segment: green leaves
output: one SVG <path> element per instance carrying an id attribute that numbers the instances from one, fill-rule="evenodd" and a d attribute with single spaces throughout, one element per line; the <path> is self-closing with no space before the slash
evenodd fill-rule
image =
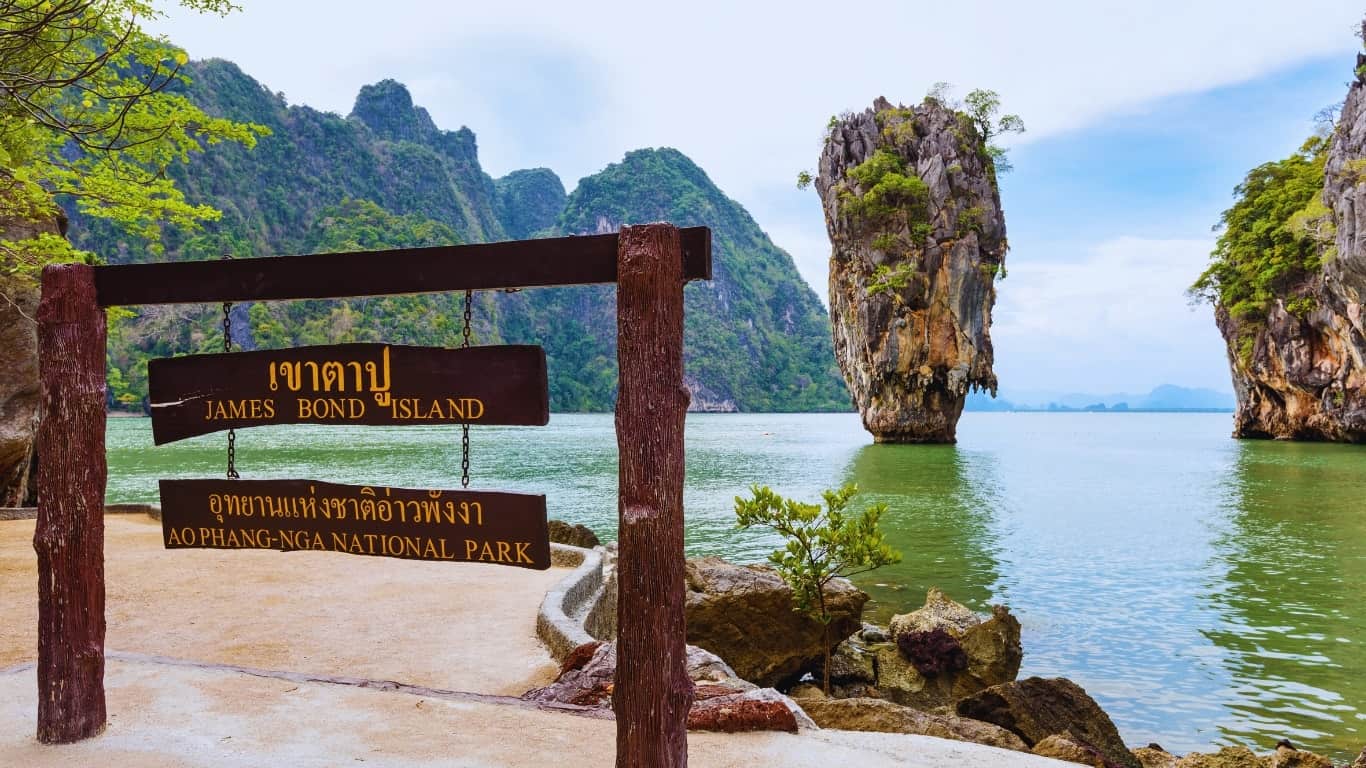
<path id="1" fill-rule="evenodd" d="M 1298 152 L 1283 160 L 1266 163 L 1253 169 L 1235 190 L 1236 201 L 1221 217 L 1221 231 L 1209 265 L 1187 292 L 1192 298 L 1206 300 L 1223 307 L 1241 322 L 1245 334 L 1254 337 L 1276 299 L 1285 299 L 1291 312 L 1304 313 L 1313 307 L 1294 292 L 1309 276 L 1317 272 L 1332 251 L 1330 244 L 1336 231 L 1330 211 L 1322 200 L 1328 139 L 1316 136 L 1305 142 Z M 1245 366 L 1251 361 L 1251 343 L 1239 344 L 1238 361 Z"/>
<path id="2" fill-rule="evenodd" d="M 784 547 L 769 554 L 769 560 L 793 590 L 794 609 L 808 614 L 821 623 L 828 623 L 832 618 L 824 605 L 824 588 L 833 578 L 858 574 L 900 561 L 901 555 L 887 543 L 878 523 L 887 510 L 884 504 L 872 505 L 853 515 L 846 509 L 858 488 L 850 483 L 837 490 L 825 490 L 822 495 L 824 505 L 805 503 L 783 497 L 764 486 L 752 485 L 750 498 L 735 497 L 737 528 L 767 527 L 785 538 Z"/>
<path id="3" fill-rule="evenodd" d="M 264 127 L 211 117 L 173 91 L 187 81 L 180 69 L 189 59 L 185 52 L 142 30 L 141 22 L 161 15 L 151 3 L 138 0 L 107 0 L 101 3 L 28 1 L 0 6 L 0 91 L 6 92 L 0 115 L 0 220 L 41 221 L 57 215 L 54 197 L 73 199 L 79 211 L 111 222 L 133 237 L 148 241 L 158 253 L 162 225 L 172 224 L 189 231 L 219 214 L 211 207 L 189 203 L 165 174 L 170 165 L 184 163 L 207 146 L 227 141 L 251 147 L 267 131 Z M 10 272 L 33 275 L 45 263 L 87 256 L 55 242 L 0 240 Z M 181 6 L 204 12 L 226 13 L 235 7 L 221 0 L 182 0 Z"/>

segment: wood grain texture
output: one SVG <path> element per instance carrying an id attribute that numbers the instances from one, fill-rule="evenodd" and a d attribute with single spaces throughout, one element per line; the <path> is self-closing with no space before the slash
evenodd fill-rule
<path id="1" fill-rule="evenodd" d="M 617 273 L 620 382 L 616 414 L 619 460 L 618 664 L 612 702 L 617 718 L 617 768 L 681 768 L 687 764 L 686 724 L 693 697 L 693 685 L 686 672 L 683 502 L 685 413 L 690 397 L 683 383 L 683 278 L 679 230 L 668 224 L 625 227 L 620 232 Z"/>
<path id="2" fill-rule="evenodd" d="M 46 266 L 42 278 L 42 296 L 38 311 L 40 370 L 44 416 L 38 432 L 38 516 L 34 537 L 39 576 L 38 685 L 39 692 L 37 738 L 44 743 L 65 743 L 95 736 L 105 728 L 106 708 L 104 685 L 105 591 L 103 549 L 106 472 L 105 443 L 105 396 L 106 318 L 97 304 L 93 266 L 71 264 Z"/>
<path id="3" fill-rule="evenodd" d="M 332 298 L 580 284 L 609 283 L 617 280 L 618 234 L 492 243 L 283 257 L 99 266 L 95 268 L 100 306 Z M 675 256 L 688 279 L 711 279 L 711 233 L 707 227 L 683 229 L 684 249 Z"/>

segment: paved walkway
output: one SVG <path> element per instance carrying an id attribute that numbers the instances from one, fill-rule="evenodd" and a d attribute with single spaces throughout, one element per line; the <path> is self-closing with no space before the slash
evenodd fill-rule
<path id="1" fill-rule="evenodd" d="M 42 746 L 33 738 L 36 720 L 36 559 L 31 546 L 32 520 L 0 523 L 0 765 L 34 768 L 110 765 L 122 768 L 376 765 L 381 766 L 612 766 L 616 725 L 609 720 L 537 709 L 510 698 L 548 680 L 556 669 L 534 636 L 536 608 L 548 587 L 569 573 L 565 568 L 542 572 L 486 565 L 427 563 L 312 552 L 292 553 L 161 549 L 159 524 L 144 517 L 107 516 L 108 660 L 106 673 L 109 725 L 104 735 L 74 745 Z M 690 765 L 717 768 L 761 766 L 891 768 L 1064 768 L 1068 763 L 928 737 L 812 730 L 801 734 L 689 734 Z M 410 685 L 377 689 L 357 685 L 366 681 L 397 681 Z"/>
<path id="2" fill-rule="evenodd" d="M 107 649 L 120 651 L 319 674 L 387 679 L 446 689 L 517 695 L 552 679 L 556 668 L 535 636 L 535 613 L 546 591 L 570 571 L 556 568 L 542 571 L 484 564 L 426 562 L 322 552 L 162 549 L 160 523 L 142 515 L 106 515 Z M 37 578 L 32 521 L 0 521 L 0 668 L 36 659 Z"/>

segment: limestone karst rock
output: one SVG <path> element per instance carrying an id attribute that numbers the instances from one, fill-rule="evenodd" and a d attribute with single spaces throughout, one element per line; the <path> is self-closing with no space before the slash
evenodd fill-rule
<path id="1" fill-rule="evenodd" d="M 1237 398 L 1234 429 L 1235 437 L 1366 442 L 1366 239 L 1366 113 L 1366 55 L 1359 55 L 1357 70 L 1329 145 L 1324 172 L 1325 182 L 1321 200 L 1329 213 L 1319 228 L 1324 234 L 1322 267 L 1283 291 L 1265 312 L 1250 317 L 1234 315 L 1227 306 L 1216 306 L 1216 321 L 1228 347 L 1233 383 Z"/>
<path id="2" fill-rule="evenodd" d="M 954 442 L 957 422 L 970 389 L 995 391 L 997 386 L 989 330 L 997 278 L 1008 248 L 994 166 L 984 142 L 967 117 L 932 98 L 915 107 L 896 107 L 880 97 L 870 109 L 832 121 L 815 181 L 822 202 L 832 249 L 830 264 L 830 310 L 836 356 L 865 425 L 878 442 Z"/>
<path id="3" fill-rule="evenodd" d="M 36 489 L 31 482 L 35 445 L 41 406 L 36 316 L 39 294 L 38 282 L 21 274 L 7 275 L 0 262 L 0 507 L 29 505 L 36 502 Z M 0 237 L 18 242 L 41 233 L 65 234 L 66 219 L 59 215 L 46 221 L 0 220 Z"/>

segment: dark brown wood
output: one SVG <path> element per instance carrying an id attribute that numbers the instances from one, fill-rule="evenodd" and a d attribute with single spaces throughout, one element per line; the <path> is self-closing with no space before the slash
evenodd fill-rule
<path id="1" fill-rule="evenodd" d="M 683 285 L 679 231 L 669 224 L 624 227 L 620 232 L 618 262 L 618 353 L 620 380 L 616 417 L 619 460 L 618 662 L 612 700 L 617 719 L 617 768 L 681 768 L 687 764 L 686 725 L 694 690 L 686 670 L 683 505 L 684 453 L 684 419 L 690 396 L 683 382 Z"/>
<path id="2" fill-rule="evenodd" d="M 543 495 L 480 491 L 426 490 L 346 485 L 310 480 L 254 480 L 194 479 L 160 481 L 163 536 L 166 548 L 269 549 L 282 551 L 313 550 L 410 559 L 492 563 L 544 570 L 551 566 L 545 499 Z"/>
<path id="3" fill-rule="evenodd" d="M 478 244 L 303 256 L 101 266 L 96 268 L 99 303 L 103 306 L 328 298 L 599 283 L 609 283 L 617 280 L 617 234 Z M 711 279 L 710 230 L 702 226 L 683 230 L 683 252 L 678 256 L 686 279 Z"/>
<path id="4" fill-rule="evenodd" d="M 453 349 L 379 344 L 349 344 L 164 358 L 149 361 L 148 369 L 154 443 L 160 444 L 230 428 L 296 423 L 387 425 L 453 424 L 545 425 L 549 418 L 547 374 L 544 351 L 536 345 L 487 346 Z"/>
<path id="5" fill-rule="evenodd" d="M 105 434 L 105 396 L 106 318 L 97 304 L 92 266 L 65 264 L 45 267 L 42 277 L 42 296 L 37 315 L 43 412 L 38 434 L 38 516 L 33 539 L 38 561 L 38 739 L 46 744 L 71 742 L 98 735 L 105 728 L 106 708 L 104 686 L 105 591 L 103 553 L 103 516 L 106 479 Z"/>

